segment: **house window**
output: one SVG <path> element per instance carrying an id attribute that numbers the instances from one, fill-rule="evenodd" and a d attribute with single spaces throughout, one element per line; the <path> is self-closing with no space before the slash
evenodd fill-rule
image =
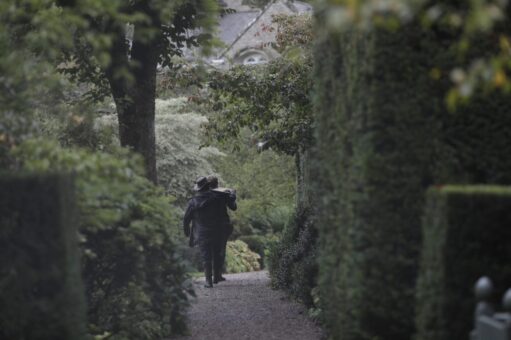
<path id="1" fill-rule="evenodd" d="M 243 64 L 246 65 L 251 65 L 264 63 L 268 61 L 266 57 L 260 54 L 253 54 L 246 56 L 243 60 Z"/>

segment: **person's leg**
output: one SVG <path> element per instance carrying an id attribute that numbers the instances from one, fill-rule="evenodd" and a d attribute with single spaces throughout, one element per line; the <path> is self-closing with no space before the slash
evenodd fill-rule
<path id="1" fill-rule="evenodd" d="M 213 266 L 214 270 L 213 277 L 213 283 L 218 283 L 219 281 L 223 281 L 221 276 L 223 264 L 222 255 L 223 241 L 223 237 L 224 236 L 220 235 L 219 236 L 213 243 Z"/>
<path id="2" fill-rule="evenodd" d="M 223 235 L 221 242 L 220 251 L 220 272 L 219 281 L 224 281 L 226 280 L 221 274 L 226 272 L 226 266 L 225 262 L 226 256 L 226 249 L 229 236 L 227 235 Z"/>
<path id="3" fill-rule="evenodd" d="M 211 240 L 203 238 L 199 240 L 199 245 L 204 268 L 205 278 L 206 282 L 205 287 L 209 288 L 213 287 L 212 273 L 213 271 L 213 249 Z"/>

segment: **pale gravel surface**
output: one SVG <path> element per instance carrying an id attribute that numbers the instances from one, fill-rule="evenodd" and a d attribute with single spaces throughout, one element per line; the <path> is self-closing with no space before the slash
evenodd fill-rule
<path id="1" fill-rule="evenodd" d="M 193 302 L 189 312 L 189 324 L 191 335 L 177 338 L 181 340 L 213 340 L 217 339 L 228 340 L 269 340 L 273 339 L 286 340 L 322 340 L 322 330 L 308 318 L 306 308 L 295 302 L 289 300 L 283 292 L 270 289 L 268 271 L 254 272 L 224 275 L 227 280 L 216 285 L 212 288 L 204 288 L 204 279 L 197 279 L 194 283 L 194 287 L 197 294 L 197 300 Z"/>

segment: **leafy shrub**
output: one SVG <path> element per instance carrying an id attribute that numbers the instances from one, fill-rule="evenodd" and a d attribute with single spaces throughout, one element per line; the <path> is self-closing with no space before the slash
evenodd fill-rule
<path id="1" fill-rule="evenodd" d="M 249 199 L 242 198 L 238 199 L 238 210 L 233 213 L 233 222 L 235 227 L 234 236 L 237 237 L 244 235 L 263 235 L 282 232 L 291 217 L 293 209 L 291 203 L 280 202 L 281 205 L 274 206 L 268 202 L 269 197 L 260 196 Z"/>
<path id="2" fill-rule="evenodd" d="M 268 225 L 270 226 L 272 231 L 276 233 L 280 233 L 283 232 L 290 220 L 293 214 L 293 205 L 281 205 L 273 208 L 268 211 L 267 218 Z"/>
<path id="3" fill-rule="evenodd" d="M 278 236 L 274 234 L 268 234 L 263 236 L 261 235 L 248 235 L 240 236 L 239 239 L 247 244 L 250 250 L 260 255 L 260 259 L 259 262 L 261 266 L 261 270 L 267 266 L 265 262 L 269 252 L 270 244 L 279 240 Z"/>
<path id="4" fill-rule="evenodd" d="M 239 240 L 245 242 L 248 246 L 250 250 L 256 253 L 260 256 L 259 263 L 262 270 L 265 266 L 264 262 L 265 260 L 265 252 L 267 248 L 267 242 L 266 237 L 259 235 L 248 235 L 244 236 L 240 236 Z"/>
<path id="5" fill-rule="evenodd" d="M 254 271 L 260 270 L 260 266 L 259 262 L 260 256 L 256 253 L 250 250 L 247 244 L 240 240 L 235 240 L 237 241 L 228 242 L 226 252 L 226 271 L 229 273 L 236 273 Z"/>
<path id="6" fill-rule="evenodd" d="M 150 339 L 163 338 L 185 329 L 184 308 L 187 304 L 187 293 L 192 289 L 185 282 L 185 269 L 177 253 L 173 240 L 178 232 L 176 214 L 171 204 L 172 200 L 143 176 L 143 166 L 140 158 L 122 149 L 117 150 L 117 155 L 93 153 L 80 149 L 64 149 L 51 142 L 36 140 L 26 142 L 16 148 L 13 153 L 21 169 L 36 172 L 71 172 L 75 174 L 79 215 L 79 228 L 83 253 L 82 266 L 88 306 L 89 330 L 92 334 L 111 335 L 110 339 Z"/>
<path id="7" fill-rule="evenodd" d="M 243 242 L 246 243 L 250 250 L 251 250 L 257 253 L 262 257 L 264 256 L 264 251 L 267 245 L 267 241 L 265 237 L 260 235 L 245 235 L 247 236 L 242 236 L 238 239 Z"/>
<path id="8" fill-rule="evenodd" d="M 292 295 L 300 300 L 308 306 L 314 306 L 314 300 L 312 294 L 312 290 L 317 286 L 316 279 L 318 269 L 315 256 L 317 247 L 316 243 L 317 233 L 309 210 L 305 209 L 296 212 L 286 229 L 280 241 L 271 244 L 268 259 L 272 285 L 273 287 L 286 290 Z"/>

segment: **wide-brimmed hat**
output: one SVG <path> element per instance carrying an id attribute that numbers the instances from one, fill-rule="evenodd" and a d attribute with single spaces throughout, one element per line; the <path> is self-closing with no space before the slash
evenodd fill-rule
<path id="1" fill-rule="evenodd" d="M 203 189 L 209 184 L 207 178 L 202 176 L 202 177 L 197 178 L 196 183 L 195 181 L 195 185 L 193 189 L 193 190 L 198 191 L 202 190 Z"/>
<path id="2" fill-rule="evenodd" d="M 211 189 L 216 188 L 217 188 L 219 183 L 218 182 L 218 177 L 217 177 L 213 175 L 209 175 L 208 177 L 207 175 L 207 180 L 209 184 Z"/>

